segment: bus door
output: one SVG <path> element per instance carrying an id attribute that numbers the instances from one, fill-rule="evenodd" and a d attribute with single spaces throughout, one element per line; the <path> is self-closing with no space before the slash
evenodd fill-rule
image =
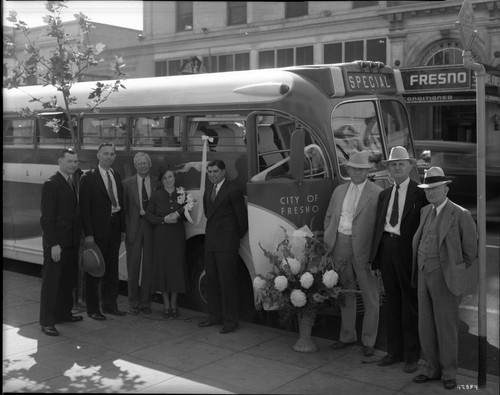
<path id="1" fill-rule="evenodd" d="M 249 240 L 255 274 L 267 274 L 271 268 L 270 263 L 264 255 L 260 245 L 267 250 L 273 250 L 284 237 L 284 231 L 291 232 L 306 225 L 321 236 L 323 232 L 323 222 L 333 188 L 333 182 L 328 168 L 324 149 L 312 132 L 296 121 L 275 115 L 256 115 L 248 123 L 253 133 L 248 133 L 249 147 L 249 156 L 254 158 L 258 173 L 250 176 L 250 181 L 247 185 L 247 197 L 249 224 Z"/>

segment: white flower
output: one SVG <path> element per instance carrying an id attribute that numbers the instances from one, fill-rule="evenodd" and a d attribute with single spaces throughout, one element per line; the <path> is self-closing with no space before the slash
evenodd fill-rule
<path id="1" fill-rule="evenodd" d="M 304 306 L 307 302 L 307 298 L 305 293 L 302 291 L 297 289 L 292 291 L 290 295 L 290 299 L 292 303 L 295 307 L 300 307 Z"/>
<path id="2" fill-rule="evenodd" d="M 313 299 L 315 302 L 322 303 L 326 298 L 320 294 L 318 293 L 314 293 L 313 295 Z"/>
<path id="3" fill-rule="evenodd" d="M 274 285 L 277 290 L 281 292 L 286 289 L 288 285 L 288 281 L 286 277 L 284 276 L 277 276 L 274 280 Z"/>
<path id="4" fill-rule="evenodd" d="M 294 231 L 292 236 L 295 237 L 300 237 L 304 238 L 308 236 L 307 232 L 303 231 L 305 230 L 299 229 Z"/>
<path id="5" fill-rule="evenodd" d="M 301 264 L 297 259 L 293 258 L 287 258 L 285 259 L 289 266 L 290 267 L 290 271 L 295 275 L 299 273 L 301 268 Z"/>
<path id="6" fill-rule="evenodd" d="M 338 275 L 334 270 L 327 270 L 323 275 L 322 279 L 323 283 L 327 288 L 331 288 L 335 286 L 337 284 L 339 276 Z"/>
<path id="7" fill-rule="evenodd" d="M 253 282 L 253 287 L 255 290 L 259 290 L 265 287 L 266 281 L 263 279 L 259 277 L 256 277 Z"/>
<path id="8" fill-rule="evenodd" d="M 314 279 L 314 278 L 312 274 L 308 272 L 306 272 L 301 276 L 300 281 L 301 285 L 304 289 L 308 289 L 312 286 Z"/>

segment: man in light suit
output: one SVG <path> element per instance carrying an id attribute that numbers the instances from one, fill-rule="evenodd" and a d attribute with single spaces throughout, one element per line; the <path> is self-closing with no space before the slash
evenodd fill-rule
<path id="1" fill-rule="evenodd" d="M 97 157 L 99 161 L 98 167 L 87 172 L 81 177 L 80 192 L 80 201 L 82 224 L 84 235 L 84 245 L 90 245 L 97 244 L 105 260 L 105 272 L 102 279 L 94 277 L 88 273 L 85 274 L 86 297 L 87 313 L 90 318 L 97 320 L 106 320 L 105 316 L 101 313 L 99 303 L 99 288 L 101 288 L 102 308 L 104 313 L 120 316 L 127 314 L 118 309 L 117 302 L 119 282 L 118 262 L 120 245 L 125 238 L 125 213 L 123 206 L 122 182 L 119 173 L 111 168 L 116 158 L 116 151 L 113 143 L 101 143 L 98 148 Z"/>
<path id="2" fill-rule="evenodd" d="M 458 349 L 459 307 L 460 297 L 466 290 L 467 269 L 477 260 L 477 239 L 476 226 L 469 211 L 450 201 L 447 197 L 450 180 L 446 179 L 443 170 L 438 167 L 433 167 L 425 172 L 424 181 L 419 187 L 424 189 L 428 200 L 431 204 L 424 207 L 421 211 L 420 225 L 413 239 L 413 257 L 412 286 L 418 288 L 418 299 L 419 315 L 418 324 L 420 340 L 425 360 L 424 372 L 414 378 L 414 383 L 424 383 L 430 380 L 442 379 L 445 389 L 456 389 L 456 374 L 458 366 Z"/>
<path id="3" fill-rule="evenodd" d="M 379 196 L 374 233 L 370 254 L 371 270 L 379 269 L 381 274 L 385 291 L 385 308 L 387 312 L 386 322 L 387 334 L 387 354 L 378 362 L 378 366 L 387 366 L 404 361 L 403 372 L 412 373 L 417 370 L 421 351 L 418 333 L 418 305 L 416 292 L 411 285 L 411 278 L 412 240 L 420 222 L 420 209 L 428 203 L 423 190 L 417 187 L 417 183 L 410 178 L 410 173 L 416 162 L 415 158 L 410 158 L 406 149 L 400 145 L 392 148 L 388 160 L 382 160 L 382 164 L 387 167 L 390 175 L 394 181 L 394 185 L 382 191 Z"/>
<path id="4" fill-rule="evenodd" d="M 379 318 L 379 286 L 378 279 L 370 269 L 368 262 L 371 243 L 375 221 L 378 198 L 382 188 L 367 179 L 369 172 L 373 165 L 369 160 L 369 152 L 353 150 L 346 165 L 351 182 L 338 186 L 333 193 L 326 214 L 324 222 L 325 231 L 324 236 L 324 241 L 333 251 L 333 259 L 337 262 L 344 262 L 344 266 L 340 273 L 340 279 L 345 289 L 356 290 L 356 279 L 360 288 L 365 310 L 363 319 L 362 334 L 363 352 L 365 356 L 372 356 L 377 335 Z M 345 305 L 341 307 L 341 316 L 342 320 L 339 340 L 334 342 L 332 348 L 336 350 L 345 348 L 357 341 L 356 326 L 356 295 L 348 292 L 345 296 Z"/>
<path id="5" fill-rule="evenodd" d="M 199 323 L 200 328 L 218 324 L 224 324 L 219 333 L 224 334 L 232 332 L 238 327 L 239 319 L 239 291 L 238 272 L 240 239 L 248 232 L 248 220 L 246 204 L 242 191 L 233 184 L 225 179 L 225 163 L 219 159 L 208 163 L 207 170 L 209 178 L 213 185 L 205 191 L 203 198 L 203 207 L 207 219 L 205 237 L 205 264 L 208 286 L 208 303 L 209 315 L 208 319 Z"/>
<path id="6" fill-rule="evenodd" d="M 42 331 L 48 336 L 57 336 L 60 332 L 54 327 L 56 323 L 81 321 L 84 317 L 72 315 L 73 301 L 73 290 L 77 282 L 78 268 L 78 249 L 80 244 L 82 229 L 76 189 L 79 181 L 78 158 L 76 152 L 71 149 L 63 149 L 58 157 L 59 171 L 45 181 L 42 188 L 41 205 L 41 221 L 44 258 L 40 306 L 40 323 Z"/>
<path id="7" fill-rule="evenodd" d="M 123 181 L 123 199 L 126 216 L 126 237 L 125 242 L 127 254 L 128 288 L 129 310 L 132 315 L 137 315 L 141 311 L 146 314 L 151 314 L 152 290 L 153 270 L 153 227 L 145 218 L 145 211 L 152 193 L 156 184 L 156 177 L 149 175 L 152 163 L 149 154 L 139 151 L 134 157 L 134 164 L 137 174 L 128 178 Z M 139 278 L 141 281 L 139 286 Z"/>

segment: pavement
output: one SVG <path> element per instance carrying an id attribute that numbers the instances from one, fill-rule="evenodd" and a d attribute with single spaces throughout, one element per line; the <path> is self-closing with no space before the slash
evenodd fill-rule
<path id="1" fill-rule="evenodd" d="M 411 379 L 420 372 L 404 374 L 402 362 L 388 367 L 378 367 L 375 362 L 386 353 L 377 349 L 374 357 L 363 357 L 361 346 L 355 345 L 339 351 L 330 349 L 331 340 L 317 337 L 312 338 L 320 351 L 313 353 L 302 353 L 291 350 L 299 335 L 289 331 L 241 321 L 238 331 L 224 335 L 219 334 L 219 327 L 199 328 L 197 324 L 206 315 L 187 309 L 180 309 L 180 318 L 165 320 L 161 318 L 162 304 L 153 303 L 153 314 L 118 317 L 107 315 L 107 321 L 92 321 L 83 311 L 84 321 L 56 325 L 61 335 L 50 337 L 41 332 L 38 320 L 41 283 L 39 277 L 3 270 L 3 392 L 22 392 L 99 393 L 104 392 L 127 393 L 223 393 L 268 394 L 448 394 L 439 380 L 417 385 Z M 456 391 L 472 391 L 479 394 L 499 394 L 499 376 L 487 375 L 486 387 L 477 387 L 477 372 L 459 368 Z M 119 296 L 118 303 L 121 310 L 127 310 L 128 304 L 126 296 Z"/>

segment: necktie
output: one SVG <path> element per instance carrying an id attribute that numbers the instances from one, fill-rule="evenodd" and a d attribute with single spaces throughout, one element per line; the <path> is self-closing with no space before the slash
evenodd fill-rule
<path id="1" fill-rule="evenodd" d="M 211 194 L 211 202 L 215 202 L 214 201 L 216 197 L 216 185 L 214 184 Z"/>
<path id="2" fill-rule="evenodd" d="M 436 218 L 437 214 L 437 211 L 435 207 L 433 207 L 431 212 L 430 219 L 430 223 L 432 224 Z"/>
<path id="3" fill-rule="evenodd" d="M 109 170 L 105 173 L 107 174 L 108 184 L 108 193 L 112 203 L 113 207 L 117 207 L 117 202 L 114 194 L 112 182 Z"/>
<path id="4" fill-rule="evenodd" d="M 68 178 L 68 182 L 70 186 L 74 193 L 76 193 L 72 179 L 72 178 L 70 175 Z"/>
<path id="5" fill-rule="evenodd" d="M 356 209 L 356 205 L 359 192 L 358 186 L 354 184 L 351 185 L 353 185 L 351 193 L 351 202 L 349 202 L 349 203 L 348 209 L 353 218 Z"/>
<path id="6" fill-rule="evenodd" d="M 394 227 L 397 225 L 399 217 L 399 185 L 397 185 L 395 191 L 393 205 L 390 219 L 389 224 Z"/>
<path id="7" fill-rule="evenodd" d="M 148 199 L 149 200 L 145 184 L 145 178 L 143 178 L 142 181 L 142 206 L 144 211 L 146 211 L 148 203 Z"/>

